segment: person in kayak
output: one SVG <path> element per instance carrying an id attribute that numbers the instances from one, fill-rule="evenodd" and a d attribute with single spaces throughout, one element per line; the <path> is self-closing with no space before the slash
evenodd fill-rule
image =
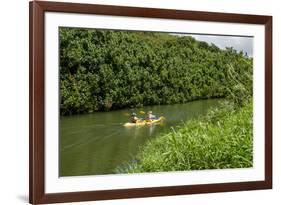
<path id="1" fill-rule="evenodd" d="M 152 114 L 152 111 L 149 111 L 147 114 L 147 118 L 145 119 L 149 120 L 153 120 L 157 119 L 155 115 Z"/>
<path id="2" fill-rule="evenodd" d="M 132 113 L 131 116 L 131 121 L 132 123 L 136 123 L 139 119 L 136 114 L 137 113 Z"/>

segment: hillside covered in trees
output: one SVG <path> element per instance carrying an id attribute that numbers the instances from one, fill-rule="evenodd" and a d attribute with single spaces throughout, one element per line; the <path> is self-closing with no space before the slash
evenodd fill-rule
<path id="1" fill-rule="evenodd" d="M 60 28 L 60 111 L 61 115 L 66 115 L 99 111 L 106 111 L 130 107 L 139 107 L 148 105 L 184 103 L 192 100 L 221 97 L 234 99 L 238 103 L 252 95 L 252 59 L 242 52 L 238 52 L 232 48 L 220 49 L 217 46 L 198 41 L 189 36 L 172 35 L 167 33 L 119 31 L 70 28 Z"/>

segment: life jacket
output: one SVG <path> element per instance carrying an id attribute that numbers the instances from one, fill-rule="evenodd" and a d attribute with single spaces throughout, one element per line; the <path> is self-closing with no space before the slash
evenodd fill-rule
<path id="1" fill-rule="evenodd" d="M 138 119 L 135 115 L 134 117 L 131 118 L 131 121 L 134 123 L 136 123 Z"/>

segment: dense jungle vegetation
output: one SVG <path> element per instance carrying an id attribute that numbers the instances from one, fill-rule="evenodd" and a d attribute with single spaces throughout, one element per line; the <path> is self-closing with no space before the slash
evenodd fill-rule
<path id="1" fill-rule="evenodd" d="M 222 97 L 231 99 L 237 105 L 245 103 L 252 94 L 252 59 L 242 52 L 238 52 L 232 48 L 220 49 L 214 44 L 210 45 L 205 42 L 198 41 L 191 37 L 151 32 L 136 32 L 67 28 L 60 28 L 59 32 L 60 42 L 60 115 L 66 115 L 99 111 L 106 111 L 128 107 L 139 107 L 147 105 L 183 103 L 199 99 Z"/>

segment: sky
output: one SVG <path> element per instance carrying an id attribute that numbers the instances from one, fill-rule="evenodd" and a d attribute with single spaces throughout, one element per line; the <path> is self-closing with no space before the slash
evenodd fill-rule
<path id="1" fill-rule="evenodd" d="M 222 49 L 225 49 L 225 47 L 232 47 L 236 50 L 245 52 L 251 57 L 253 56 L 253 37 L 244 37 L 232 36 L 228 36 L 208 35 L 203 35 L 185 34 L 172 34 L 174 35 L 178 35 L 191 36 L 200 41 L 204 41 L 210 44 L 212 43 L 216 45 L 218 47 Z"/>

